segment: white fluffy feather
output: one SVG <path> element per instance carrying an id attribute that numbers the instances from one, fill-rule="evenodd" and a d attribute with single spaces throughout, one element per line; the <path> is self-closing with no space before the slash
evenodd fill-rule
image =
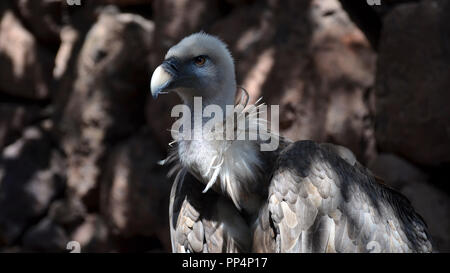
<path id="1" fill-rule="evenodd" d="M 206 185 L 203 193 L 212 188 L 217 191 L 221 191 L 230 197 L 238 209 L 243 208 L 250 211 L 254 210 L 258 204 L 259 200 L 254 195 L 253 190 L 257 185 L 263 164 L 260 153 L 260 145 L 261 139 L 278 138 L 278 136 L 267 130 L 257 130 L 262 125 L 267 128 L 267 120 L 258 117 L 258 111 L 260 114 L 263 103 L 255 105 L 247 106 L 248 95 L 244 95 L 247 97 L 242 99 L 234 108 L 234 112 L 237 113 L 235 123 L 246 121 L 246 128 L 240 128 L 234 125 L 234 139 L 230 140 L 205 140 L 208 139 L 220 139 L 220 135 L 224 133 L 224 129 L 218 131 L 214 129 L 203 135 L 203 139 L 193 140 L 178 139 L 176 133 L 174 141 L 178 144 L 178 149 L 173 151 L 169 157 L 172 161 L 178 159 L 182 167 L 186 168 L 203 183 Z M 258 140 L 238 140 L 238 136 L 242 134 L 253 135 L 258 136 Z M 224 121 L 218 126 L 212 128 L 224 128 L 224 122 L 232 122 L 233 115 L 228 115 Z"/>

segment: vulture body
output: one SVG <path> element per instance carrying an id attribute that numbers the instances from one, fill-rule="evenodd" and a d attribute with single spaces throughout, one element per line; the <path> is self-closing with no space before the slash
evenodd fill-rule
<path id="1" fill-rule="evenodd" d="M 432 246 L 426 225 L 405 197 L 384 185 L 367 169 L 358 162 L 350 151 L 344 147 L 325 143 L 321 144 L 310 141 L 291 142 L 269 132 L 268 136 L 279 140 L 278 148 L 270 151 L 261 151 L 260 145 L 268 141 L 260 136 L 255 140 L 219 139 L 216 127 L 205 129 L 210 119 L 194 113 L 189 116 L 184 116 L 179 120 L 189 121 L 191 136 L 201 132 L 201 137 L 188 139 L 173 133 L 175 146 L 165 163 L 174 163 L 177 172 L 170 196 L 170 227 L 173 252 L 299 252 L 432 252 Z M 201 97 L 203 101 L 202 110 L 211 105 L 215 105 L 224 111 L 228 105 L 234 105 L 233 114 L 251 124 L 241 129 L 234 127 L 235 136 L 252 130 L 250 125 L 259 125 L 262 120 L 247 118 L 258 112 L 258 106 L 248 108 L 244 98 L 235 105 L 234 100 L 237 91 L 233 60 L 225 44 L 217 38 L 204 33 L 196 33 L 185 38 L 169 50 L 162 65 L 154 71 L 151 82 L 151 91 L 154 97 L 167 92 L 176 92 L 183 100 L 185 106 L 194 111 L 195 97 Z M 229 116 L 215 123 L 225 126 Z"/>

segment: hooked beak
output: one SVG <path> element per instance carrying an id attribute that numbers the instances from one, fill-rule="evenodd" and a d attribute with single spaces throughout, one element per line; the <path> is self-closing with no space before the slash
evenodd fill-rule
<path id="1" fill-rule="evenodd" d="M 157 67 L 153 73 L 151 80 L 151 92 L 154 99 L 156 99 L 159 94 L 163 94 L 170 90 L 174 88 L 174 82 L 178 79 L 179 73 L 179 64 L 178 60 L 172 57 L 164 61 L 161 65 Z"/>

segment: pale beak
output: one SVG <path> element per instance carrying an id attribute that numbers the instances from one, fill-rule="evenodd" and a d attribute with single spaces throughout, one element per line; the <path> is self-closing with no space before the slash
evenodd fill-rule
<path id="1" fill-rule="evenodd" d="M 151 80 L 151 91 L 153 98 L 157 98 L 159 94 L 166 93 L 166 90 L 170 90 L 173 86 L 172 85 L 178 77 L 179 72 L 178 67 L 178 62 L 175 58 L 171 58 L 164 61 L 161 65 L 157 67 L 153 73 Z"/>
<path id="2" fill-rule="evenodd" d="M 154 99 L 156 99 L 161 92 L 168 84 L 171 80 L 172 76 L 163 69 L 162 65 L 161 65 L 157 67 L 153 73 L 151 80 L 151 92 Z"/>

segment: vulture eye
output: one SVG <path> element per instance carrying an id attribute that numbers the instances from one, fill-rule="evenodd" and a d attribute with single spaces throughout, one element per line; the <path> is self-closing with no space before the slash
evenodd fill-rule
<path id="1" fill-rule="evenodd" d="M 204 65 L 206 61 L 206 57 L 204 56 L 198 56 L 194 58 L 194 61 L 195 65 L 199 66 L 203 66 Z"/>

